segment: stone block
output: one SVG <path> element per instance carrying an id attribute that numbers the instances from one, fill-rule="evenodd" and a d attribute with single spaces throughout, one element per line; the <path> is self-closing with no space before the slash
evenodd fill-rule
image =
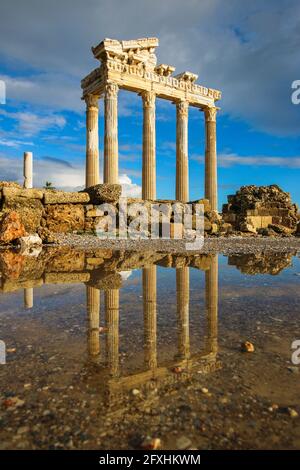
<path id="1" fill-rule="evenodd" d="M 39 200 L 43 199 L 44 193 L 44 191 L 39 189 L 27 189 L 12 187 L 3 187 L 2 191 L 3 195 L 3 197 L 7 198 L 11 198 L 20 197 L 31 199 L 39 199 Z"/>
<path id="2" fill-rule="evenodd" d="M 28 233 L 36 233 L 40 225 L 43 212 L 43 206 L 41 200 L 26 198 L 17 196 L 13 197 L 5 198 L 3 206 L 4 209 L 8 209 L 10 211 L 16 211 L 20 215 L 21 221 L 25 228 Z"/>
<path id="3" fill-rule="evenodd" d="M 49 190 L 46 190 L 44 194 L 44 203 L 47 204 L 71 204 L 69 203 L 76 204 L 76 203 L 81 204 L 87 203 L 91 200 L 90 199 L 88 194 L 84 192 L 69 192 Z"/>
<path id="4" fill-rule="evenodd" d="M 83 194 L 88 194 L 90 199 L 91 203 L 96 205 L 101 204 L 106 202 L 110 203 L 114 203 L 118 202 L 121 196 L 122 190 L 121 185 L 117 184 L 112 184 L 105 183 L 85 188 Z"/>
<path id="5" fill-rule="evenodd" d="M 64 233 L 84 230 L 85 221 L 84 214 L 84 207 L 80 204 L 59 204 L 55 205 L 49 204 L 46 208 L 46 212 L 45 216 L 48 229 L 53 232 L 59 233 Z"/>
<path id="6" fill-rule="evenodd" d="M 45 273 L 44 278 L 45 285 L 46 284 L 66 284 L 85 283 L 89 281 L 90 279 L 90 273 L 78 272 L 73 273 L 75 272 L 70 273 L 66 272 L 60 273 L 54 272 L 56 273 Z"/>

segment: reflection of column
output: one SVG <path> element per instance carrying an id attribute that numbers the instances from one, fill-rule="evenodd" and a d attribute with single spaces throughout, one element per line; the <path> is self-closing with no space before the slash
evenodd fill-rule
<path id="1" fill-rule="evenodd" d="M 112 375 L 114 376 L 118 375 L 119 367 L 119 289 L 110 289 L 105 292 L 105 307 L 107 331 L 107 342 L 108 364 Z"/>
<path id="2" fill-rule="evenodd" d="M 89 355 L 93 356 L 97 356 L 100 351 L 99 324 L 100 326 L 100 290 L 96 289 L 92 287 L 87 287 L 86 290 L 87 305 L 88 321 L 89 322 L 88 329 L 88 349 Z"/>
<path id="3" fill-rule="evenodd" d="M 85 96 L 86 106 L 86 187 L 95 185 L 99 183 L 99 147 L 98 124 L 98 96 L 89 94 Z"/>
<path id="4" fill-rule="evenodd" d="M 190 354 L 189 324 L 189 267 L 176 268 L 176 281 L 177 303 L 178 338 L 178 349 L 180 359 L 185 359 L 189 358 Z"/>
<path id="5" fill-rule="evenodd" d="M 26 309 L 30 309 L 33 308 L 33 288 L 25 288 L 24 291 L 24 306 Z"/>
<path id="6" fill-rule="evenodd" d="M 176 200 L 183 202 L 188 202 L 189 198 L 189 191 L 188 168 L 188 102 L 182 101 L 176 104 L 176 110 L 177 119 L 176 124 Z"/>
<path id="7" fill-rule="evenodd" d="M 151 91 L 146 91 L 142 93 L 143 105 L 143 156 L 142 179 L 142 199 L 146 200 L 149 199 L 155 200 L 156 196 L 156 144 L 155 121 L 155 93 Z"/>
<path id="8" fill-rule="evenodd" d="M 212 260 L 210 269 L 205 272 L 205 286 L 206 308 L 208 320 L 208 347 L 211 352 L 217 352 L 218 316 L 218 255 L 214 254 Z"/>
<path id="9" fill-rule="evenodd" d="M 118 85 L 111 83 L 106 84 L 105 99 L 105 127 L 104 150 L 104 183 L 118 184 Z"/>
<path id="10" fill-rule="evenodd" d="M 211 208 L 214 212 L 218 210 L 217 191 L 217 161 L 216 138 L 216 116 L 217 108 L 213 107 L 206 107 L 204 112 L 205 112 L 206 145 L 205 150 L 205 197 L 210 200 Z"/>
<path id="11" fill-rule="evenodd" d="M 157 337 L 156 339 L 157 332 L 157 307 L 156 303 L 157 299 L 157 284 L 156 273 L 157 269 L 155 265 L 143 269 L 143 297 L 144 319 L 144 331 L 145 353 L 145 361 L 148 368 L 153 369 L 157 367 Z"/>

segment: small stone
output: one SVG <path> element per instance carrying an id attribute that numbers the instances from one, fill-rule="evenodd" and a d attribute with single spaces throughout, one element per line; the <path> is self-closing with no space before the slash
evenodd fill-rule
<path id="1" fill-rule="evenodd" d="M 177 449 L 182 450 L 184 450 L 190 447 L 192 444 L 191 440 L 185 436 L 180 436 L 176 441 L 176 445 Z"/>
<path id="2" fill-rule="evenodd" d="M 278 410 L 279 406 L 277 404 L 273 404 L 267 409 L 271 412 L 275 412 L 274 411 Z"/>
<path id="3" fill-rule="evenodd" d="M 31 383 L 26 383 L 25 385 L 24 383 L 24 388 L 27 389 L 31 388 Z"/>
<path id="4" fill-rule="evenodd" d="M 140 394 L 140 391 L 137 389 L 133 389 L 132 392 L 133 395 L 136 396 Z"/>
<path id="5" fill-rule="evenodd" d="M 27 426 L 22 426 L 17 430 L 17 434 L 19 435 L 23 434 L 28 433 L 29 429 L 29 427 Z"/>
<path id="6" fill-rule="evenodd" d="M 299 416 L 297 411 L 295 409 L 288 407 L 288 409 L 287 410 L 291 418 L 297 418 Z"/>
<path id="7" fill-rule="evenodd" d="M 4 407 L 10 409 L 14 409 L 20 407 L 21 407 L 24 405 L 25 401 L 20 399 L 17 397 L 9 397 L 3 401 L 3 403 Z"/>
<path id="8" fill-rule="evenodd" d="M 179 366 L 177 366 L 173 368 L 173 372 L 177 374 L 179 374 L 183 372 L 183 368 Z"/>
<path id="9" fill-rule="evenodd" d="M 241 348 L 242 352 L 254 352 L 255 349 L 253 344 L 251 342 L 247 341 L 246 341 L 242 343 L 241 344 Z"/>
<path id="10" fill-rule="evenodd" d="M 16 348 L 9 348 L 5 351 L 8 353 L 15 353 L 16 352 Z"/>
<path id="11" fill-rule="evenodd" d="M 201 391 L 203 394 L 208 394 L 209 392 L 209 390 L 207 388 L 203 387 L 202 386 Z"/>
<path id="12" fill-rule="evenodd" d="M 149 450 L 156 450 L 161 448 L 161 440 L 158 438 L 154 438 L 148 437 L 142 442 L 141 447 L 142 449 Z"/>

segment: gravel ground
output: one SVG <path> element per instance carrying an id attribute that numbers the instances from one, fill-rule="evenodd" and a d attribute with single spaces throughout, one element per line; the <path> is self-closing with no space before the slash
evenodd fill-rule
<path id="1" fill-rule="evenodd" d="M 204 246 L 199 250 L 186 250 L 186 241 L 180 240 L 102 240 L 92 235 L 62 234 L 57 236 L 58 244 L 62 246 L 67 246 L 85 249 L 94 249 L 101 248 L 105 249 L 143 251 L 147 250 L 182 253 L 191 253 L 194 251 L 205 253 L 203 254 L 218 252 L 226 255 L 242 253 L 259 253 L 263 252 L 274 253 L 282 252 L 287 253 L 294 253 L 300 250 L 300 238 L 292 237 L 277 238 L 249 237 L 223 237 L 205 238 Z"/>

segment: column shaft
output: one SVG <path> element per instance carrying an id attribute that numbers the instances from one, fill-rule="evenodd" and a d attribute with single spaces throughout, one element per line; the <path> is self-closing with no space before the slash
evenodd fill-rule
<path id="1" fill-rule="evenodd" d="M 26 309 L 30 309 L 33 308 L 33 288 L 25 288 L 24 291 L 24 306 Z"/>
<path id="2" fill-rule="evenodd" d="M 157 269 L 155 265 L 143 269 L 143 297 L 144 319 L 144 332 L 145 354 L 145 360 L 146 364 L 149 369 L 155 369 L 157 366 L 157 299 Z"/>
<path id="3" fill-rule="evenodd" d="M 113 83 L 109 83 L 106 85 L 105 98 L 105 126 L 104 149 L 104 183 L 118 184 L 118 113 L 118 86 Z"/>
<path id="4" fill-rule="evenodd" d="M 87 108 L 86 109 L 86 187 L 92 186 L 98 184 L 99 184 L 99 147 L 98 124 L 98 96 L 90 94 L 88 94 L 85 98 Z"/>
<path id="5" fill-rule="evenodd" d="M 33 188 L 33 156 L 32 152 L 24 152 L 24 165 L 23 169 L 24 181 L 24 188 L 29 189 Z"/>
<path id="6" fill-rule="evenodd" d="M 92 287 L 87 286 L 86 289 L 87 311 L 88 317 L 88 349 L 89 355 L 93 356 L 97 356 L 100 352 L 100 339 L 99 335 L 100 317 L 100 290 Z"/>
<path id="7" fill-rule="evenodd" d="M 178 332 L 178 351 L 180 359 L 185 359 L 189 358 L 190 354 L 189 322 L 189 267 L 176 268 L 176 281 L 177 303 L 177 310 Z"/>
<path id="8" fill-rule="evenodd" d="M 217 191 L 217 161 L 216 138 L 216 116 L 217 108 L 206 108 L 205 111 L 206 146 L 205 153 L 205 197 L 210 200 L 211 208 L 214 212 L 218 210 Z"/>
<path id="9" fill-rule="evenodd" d="M 119 289 L 110 289 L 105 292 L 105 302 L 106 324 L 108 329 L 107 336 L 107 346 L 108 364 L 112 375 L 114 376 L 118 375 L 119 369 Z"/>
<path id="10" fill-rule="evenodd" d="M 213 255 L 210 269 L 205 272 L 205 291 L 206 307 L 208 327 L 208 347 L 211 352 L 217 352 L 217 345 L 218 323 L 218 255 Z"/>
<path id="11" fill-rule="evenodd" d="M 155 93 L 153 92 L 147 91 L 142 93 L 143 105 L 143 155 L 142 178 L 142 199 L 147 200 L 156 200 L 156 136 L 155 113 Z"/>
<path id="12" fill-rule="evenodd" d="M 177 119 L 176 124 L 176 200 L 183 202 L 188 202 L 189 198 L 189 186 L 188 163 L 188 102 L 182 101 L 176 105 L 176 115 Z"/>

